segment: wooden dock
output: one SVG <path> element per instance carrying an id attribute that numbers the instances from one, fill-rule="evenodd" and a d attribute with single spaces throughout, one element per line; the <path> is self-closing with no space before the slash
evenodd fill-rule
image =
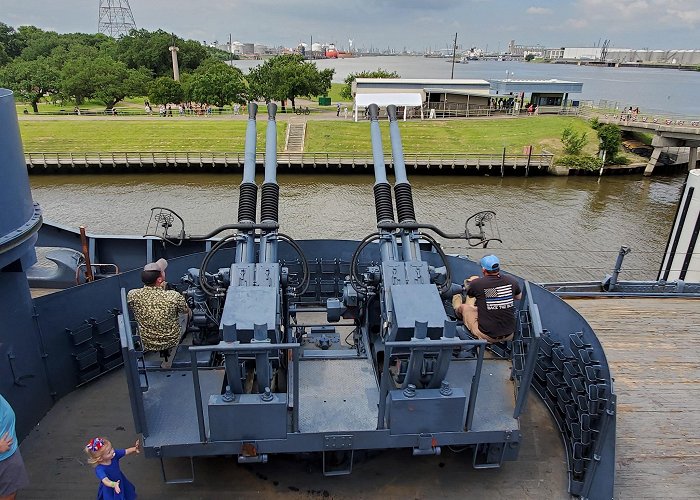
<path id="1" fill-rule="evenodd" d="M 601 341 L 613 374 L 617 401 L 617 432 L 615 498 L 635 499 L 646 498 L 700 498 L 700 299 L 628 299 L 586 299 L 568 300 L 569 304 L 585 317 Z"/>
<path id="2" fill-rule="evenodd" d="M 24 154 L 29 174 L 70 174 L 86 172 L 96 173 L 103 172 L 138 173 L 161 172 L 225 172 L 238 173 L 242 171 L 245 160 L 245 152 L 93 152 L 79 153 L 59 152 L 29 153 Z M 514 175 L 525 176 L 546 174 L 552 163 L 553 155 L 549 153 L 534 154 L 418 153 L 404 154 L 404 161 L 408 170 L 416 173 L 427 172 L 436 172 L 475 175 Z M 318 171 L 371 173 L 373 169 L 373 155 L 368 152 L 349 153 L 339 152 L 277 152 L 278 172 L 295 172 Z M 262 169 L 265 161 L 265 153 L 257 153 L 256 165 Z M 388 168 L 393 169 L 392 154 L 385 154 L 385 161 Z"/>
<path id="3" fill-rule="evenodd" d="M 615 498 L 700 498 L 699 426 L 700 420 L 700 299 L 581 299 L 568 302 L 586 318 L 601 340 L 615 378 L 615 390 L 618 396 L 617 435 L 617 466 Z M 238 465 L 234 457 L 202 458 L 195 459 L 195 484 L 163 485 L 158 461 L 133 455 L 122 460 L 122 469 L 135 484 L 141 498 L 169 498 L 176 499 L 229 497 L 244 498 L 480 498 L 567 499 L 566 459 L 561 439 L 543 403 L 533 392 L 521 421 L 523 437 L 519 459 L 496 470 L 472 470 L 469 455 L 444 448 L 442 456 L 412 457 L 409 450 L 395 450 L 359 457 L 351 476 L 323 477 L 319 457 L 303 460 L 289 456 L 272 456 L 268 464 Z M 92 436 L 105 433 L 119 447 L 130 446 L 135 438 L 123 370 L 117 370 L 61 399 L 22 444 L 21 449 L 30 474 L 31 486 L 21 494 L 23 498 L 86 498 L 94 496 L 98 481 L 85 461 L 82 446 Z M 167 463 L 169 475 L 183 477 L 190 473 L 188 460 Z"/>

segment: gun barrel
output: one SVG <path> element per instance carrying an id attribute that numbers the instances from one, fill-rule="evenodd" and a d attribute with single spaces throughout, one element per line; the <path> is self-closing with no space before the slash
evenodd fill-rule
<path id="1" fill-rule="evenodd" d="M 249 102 L 249 119 L 247 125 L 244 158 L 244 167 L 243 178 L 239 190 L 238 222 L 256 222 L 257 198 L 258 187 L 255 181 L 256 157 L 256 144 L 257 140 L 256 129 L 256 117 L 258 106 L 253 102 Z"/>
<path id="2" fill-rule="evenodd" d="M 368 108 L 370 119 L 370 130 L 374 164 L 375 181 L 374 190 L 375 206 L 377 223 L 394 220 L 393 200 L 391 194 L 391 187 L 387 180 L 386 169 L 383 150 L 381 134 L 378 119 L 379 107 L 375 104 L 370 104 Z"/>
<path id="3" fill-rule="evenodd" d="M 378 119 L 379 109 L 377 104 L 370 104 L 368 107 L 368 111 L 370 119 L 370 132 L 372 148 L 375 180 L 375 184 L 387 183 L 387 176 L 381 134 Z"/>
<path id="4" fill-rule="evenodd" d="M 255 183 L 256 151 L 257 140 L 256 119 L 258 108 L 257 102 L 249 102 L 248 107 L 249 118 L 247 124 L 244 157 L 244 162 L 243 183 Z"/>
<path id="5" fill-rule="evenodd" d="M 261 222 L 278 222 L 279 216 L 279 186 L 276 179 L 277 167 L 277 126 L 275 116 L 276 116 L 277 104 L 270 102 L 268 105 L 268 122 L 266 140 L 265 177 L 261 193 Z"/>
<path id="6" fill-rule="evenodd" d="M 397 120 L 396 105 L 390 105 L 386 107 L 389 118 L 390 136 L 391 142 L 395 177 L 394 194 L 396 201 L 396 207 L 398 218 L 400 222 L 416 221 L 415 210 L 412 195 L 412 189 L 407 177 L 406 169 L 404 160 L 402 142 Z"/>
<path id="7" fill-rule="evenodd" d="M 276 119 L 277 105 L 271 102 L 267 104 L 268 114 L 268 120 L 266 136 L 265 176 L 264 183 L 276 183 L 277 159 L 277 128 Z"/>

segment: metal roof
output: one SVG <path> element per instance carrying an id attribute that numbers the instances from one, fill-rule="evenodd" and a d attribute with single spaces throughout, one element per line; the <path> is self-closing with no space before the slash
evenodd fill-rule
<path id="1" fill-rule="evenodd" d="M 486 80 L 480 79 L 419 79 L 397 78 L 357 78 L 355 81 L 359 84 L 366 83 L 397 84 L 416 85 L 425 86 L 430 85 L 434 86 L 455 85 L 487 85 L 490 83 Z"/>
<path id="2" fill-rule="evenodd" d="M 517 93 L 521 92 L 528 93 L 536 92 L 543 93 L 578 93 L 582 92 L 583 83 L 554 79 L 544 80 L 504 79 L 491 79 L 490 84 L 492 93 L 497 92 L 500 94 Z"/>
<path id="3" fill-rule="evenodd" d="M 423 100 L 420 92 L 408 93 L 386 93 L 358 93 L 355 97 L 355 101 L 357 106 L 365 107 L 371 104 L 376 104 L 381 107 L 382 107 L 392 104 L 399 106 L 421 106 Z"/>

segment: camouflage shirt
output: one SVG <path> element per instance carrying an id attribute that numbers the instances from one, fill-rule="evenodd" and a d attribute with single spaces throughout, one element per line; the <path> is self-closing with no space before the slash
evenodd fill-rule
<path id="1" fill-rule="evenodd" d="M 166 349 L 178 345 L 181 333 L 178 319 L 180 314 L 188 313 L 188 307 L 183 296 L 175 290 L 166 290 L 162 287 L 146 285 L 139 289 L 129 290 L 127 297 L 127 301 L 133 312 L 139 327 L 139 331 L 145 350 L 149 351 Z"/>

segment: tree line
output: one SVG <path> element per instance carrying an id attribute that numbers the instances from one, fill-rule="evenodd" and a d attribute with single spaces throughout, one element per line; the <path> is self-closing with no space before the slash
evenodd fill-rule
<path id="1" fill-rule="evenodd" d="M 190 102 L 207 103 L 218 107 L 255 100 L 276 101 L 290 101 L 294 108 L 296 98 L 324 95 L 330 90 L 334 69 L 321 70 L 298 54 L 274 56 L 244 75 L 242 71 L 226 63 L 230 53 L 206 47 L 194 40 L 185 40 L 161 30 L 150 32 L 144 29 L 132 30 L 129 34 L 116 39 L 100 34 L 69 33 L 61 34 L 31 26 L 12 27 L 0 22 L 0 86 L 12 90 L 18 98 L 31 104 L 33 111 L 38 113 L 38 103 L 43 99 L 58 102 L 70 101 L 79 106 L 89 100 L 100 102 L 108 109 L 127 98 L 147 96 L 152 104 L 161 104 Z M 179 48 L 180 81 L 173 80 L 170 48 L 173 44 Z"/>

